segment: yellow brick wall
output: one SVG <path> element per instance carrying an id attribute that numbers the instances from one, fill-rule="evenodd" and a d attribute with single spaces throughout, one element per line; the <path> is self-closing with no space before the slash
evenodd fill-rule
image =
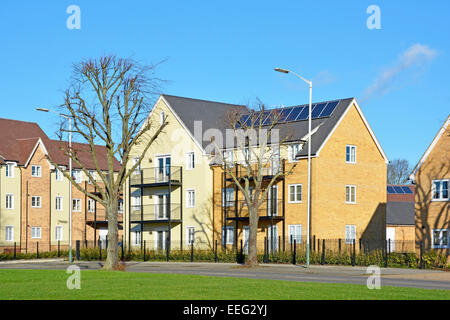
<path id="1" fill-rule="evenodd" d="M 437 179 L 450 179 L 450 129 L 448 126 L 447 129 L 438 141 L 429 155 L 416 174 L 415 214 L 416 224 L 416 239 L 418 242 L 423 240 L 426 249 L 431 249 L 432 229 L 450 229 L 450 201 L 433 201 L 431 192 L 432 184 L 432 180 Z"/>

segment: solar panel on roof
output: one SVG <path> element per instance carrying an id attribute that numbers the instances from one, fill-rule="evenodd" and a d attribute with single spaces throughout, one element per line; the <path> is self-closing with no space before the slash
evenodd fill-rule
<path id="1" fill-rule="evenodd" d="M 272 123 L 273 119 L 274 119 L 272 114 L 274 113 L 271 111 L 269 111 L 267 115 L 266 117 L 265 115 L 265 120 L 263 116 L 263 120 L 264 119 L 262 124 L 263 126 L 268 125 L 271 123 Z"/>
<path id="2" fill-rule="evenodd" d="M 408 187 L 404 186 L 402 188 L 404 192 L 404 193 L 409 194 L 413 194 L 412 190 Z"/>
<path id="3" fill-rule="evenodd" d="M 339 102 L 340 101 L 336 101 L 332 102 L 328 102 L 328 103 L 319 116 L 320 117 L 327 117 L 331 115 L 337 106 Z"/>
<path id="4" fill-rule="evenodd" d="M 304 107 L 303 111 L 298 115 L 296 119 L 297 121 L 301 120 L 305 120 L 308 119 L 309 111 L 309 106 L 305 107 Z"/>
<path id="5" fill-rule="evenodd" d="M 280 115 L 278 119 L 278 122 L 285 122 L 286 120 L 286 119 L 290 113 L 293 109 L 293 107 L 289 107 L 291 108 L 285 108 L 281 110 Z"/>
<path id="6" fill-rule="evenodd" d="M 404 192 L 402 188 L 403 187 L 397 186 L 393 186 L 393 187 L 396 192 L 396 193 L 400 194 L 404 194 Z"/>
<path id="7" fill-rule="evenodd" d="M 295 121 L 298 115 L 301 113 L 304 108 L 303 106 L 298 106 L 300 107 L 295 107 L 286 119 L 286 121 Z"/>
<path id="8" fill-rule="evenodd" d="M 390 194 L 396 194 L 396 193 L 393 187 L 391 186 L 387 186 L 387 192 Z"/>
<path id="9" fill-rule="evenodd" d="M 312 111 L 312 119 L 317 118 L 318 118 L 321 113 L 326 106 L 328 104 L 324 103 L 319 103 L 321 104 L 317 104 L 317 105 Z"/>

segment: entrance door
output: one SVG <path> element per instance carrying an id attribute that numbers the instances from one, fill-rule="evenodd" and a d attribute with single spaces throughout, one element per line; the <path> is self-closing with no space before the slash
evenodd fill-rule
<path id="1" fill-rule="evenodd" d="M 157 165 L 158 165 L 156 169 L 156 182 L 168 182 L 169 176 L 170 176 L 171 158 L 170 156 L 159 156 L 161 157 L 157 157 Z"/>
<path id="2" fill-rule="evenodd" d="M 157 231 L 155 234 L 155 249 L 158 250 L 165 250 L 166 248 L 168 233 L 168 231 Z"/>
<path id="3" fill-rule="evenodd" d="M 278 186 L 272 186 L 271 190 L 268 193 L 267 215 L 270 216 L 277 216 L 278 210 Z"/>
<path id="4" fill-rule="evenodd" d="M 249 240 L 249 226 L 244 226 L 243 240 L 244 244 L 244 253 L 247 254 L 248 254 Z"/>
<path id="5" fill-rule="evenodd" d="M 388 252 L 394 252 L 395 250 L 395 228 L 391 227 L 387 227 L 386 229 L 386 233 L 387 247 Z"/>
<path id="6" fill-rule="evenodd" d="M 164 219 L 168 219 L 168 209 L 167 211 L 168 204 L 167 199 L 168 201 L 168 194 L 157 194 L 155 197 L 155 217 L 157 220 Z"/>
<path id="7" fill-rule="evenodd" d="M 273 253 L 274 252 L 278 251 L 278 228 L 275 224 L 274 226 L 269 226 L 268 229 L 268 234 L 269 246 L 268 251 Z"/>
<path id="8" fill-rule="evenodd" d="M 102 229 L 99 229 L 99 239 L 102 248 L 106 248 L 106 244 L 108 232 L 108 229 L 104 228 L 100 228 Z"/>

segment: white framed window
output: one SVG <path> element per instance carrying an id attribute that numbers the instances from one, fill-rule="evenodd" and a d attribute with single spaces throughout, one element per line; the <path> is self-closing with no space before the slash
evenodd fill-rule
<path id="1" fill-rule="evenodd" d="M 135 169 L 133 172 L 133 175 L 140 175 L 141 173 L 141 165 L 139 164 Z M 139 158 L 138 157 L 134 157 L 132 162 L 132 166 L 136 165 L 139 161 Z"/>
<path id="2" fill-rule="evenodd" d="M 291 162 L 297 162 L 296 157 L 296 156 L 301 149 L 301 144 L 297 143 L 296 143 L 288 146 L 288 161 Z"/>
<path id="3" fill-rule="evenodd" d="M 41 237 L 41 227 L 32 227 L 31 230 L 31 238 L 36 239 L 40 239 Z"/>
<path id="4" fill-rule="evenodd" d="M 5 241 L 14 241 L 14 227 L 12 226 L 6 226 L 5 229 Z"/>
<path id="5" fill-rule="evenodd" d="M 449 229 L 433 229 L 432 234 L 432 247 L 435 248 L 449 248 Z"/>
<path id="6" fill-rule="evenodd" d="M 124 209 L 124 204 L 123 199 L 119 199 L 118 202 L 118 213 L 123 213 Z"/>
<path id="7" fill-rule="evenodd" d="M 245 147 L 243 150 L 244 160 L 243 158 L 243 163 L 244 165 L 251 162 L 251 155 L 249 147 Z"/>
<path id="8" fill-rule="evenodd" d="M 31 207 L 36 208 L 41 208 L 41 197 L 39 196 L 32 196 L 31 199 Z"/>
<path id="9" fill-rule="evenodd" d="M 354 185 L 346 185 L 346 203 L 351 204 L 356 204 L 356 186 Z"/>
<path id="10" fill-rule="evenodd" d="M 234 151 L 232 150 L 227 150 L 229 151 L 224 151 L 223 154 L 225 165 L 229 168 L 235 167 L 234 166 Z"/>
<path id="11" fill-rule="evenodd" d="M 61 226 L 56 226 L 55 229 L 55 237 L 56 241 L 62 241 L 63 239 L 63 227 Z"/>
<path id="12" fill-rule="evenodd" d="M 229 226 L 227 227 L 222 227 L 222 244 L 231 245 L 234 243 L 234 228 L 233 226 Z M 225 230 L 226 232 L 226 236 L 225 235 Z M 225 236 L 226 238 L 225 240 Z"/>
<path id="13" fill-rule="evenodd" d="M 234 189 L 232 188 L 226 188 L 222 189 L 222 206 L 225 207 L 229 207 L 234 205 Z"/>
<path id="14" fill-rule="evenodd" d="M 355 164 L 356 162 L 356 146 L 354 145 L 347 145 L 346 148 L 346 163 L 350 163 Z"/>
<path id="15" fill-rule="evenodd" d="M 56 169 L 55 172 L 55 180 L 58 181 L 63 181 L 63 176 L 62 172 L 58 169 Z"/>
<path id="16" fill-rule="evenodd" d="M 5 169 L 6 171 L 6 177 L 10 178 L 14 178 L 14 170 L 15 164 L 13 163 L 6 163 Z"/>
<path id="17" fill-rule="evenodd" d="M 297 244 L 302 242 L 302 225 L 300 224 L 296 224 L 298 225 L 290 225 L 288 226 L 289 230 L 289 243 L 293 243 L 294 239 L 296 241 L 296 245 Z"/>
<path id="18" fill-rule="evenodd" d="M 32 177 L 41 177 L 42 173 L 41 170 L 41 166 L 33 165 L 32 166 L 31 170 L 32 172 Z"/>
<path id="19" fill-rule="evenodd" d="M 55 201 L 55 209 L 58 211 L 62 211 L 63 209 L 63 197 L 59 196 L 56 196 Z"/>
<path id="20" fill-rule="evenodd" d="M 290 184 L 289 187 L 289 198 L 288 202 L 291 203 L 301 203 L 302 201 L 302 184 Z"/>
<path id="21" fill-rule="evenodd" d="M 72 177 L 75 181 L 76 183 L 80 184 L 82 181 L 82 174 L 81 170 L 72 170 Z"/>
<path id="22" fill-rule="evenodd" d="M 96 201 L 92 199 L 88 199 L 88 212 L 92 213 L 95 212 L 96 202 Z"/>
<path id="23" fill-rule="evenodd" d="M 165 121 L 166 116 L 164 111 L 162 111 L 160 115 L 160 125 L 163 125 Z"/>
<path id="24" fill-rule="evenodd" d="M 449 199 L 449 179 L 441 179 L 439 180 L 432 180 L 432 200 L 435 201 L 448 201 Z"/>
<path id="25" fill-rule="evenodd" d="M 6 194 L 6 200 L 5 205 L 6 209 L 14 209 L 14 195 L 12 194 Z"/>
<path id="26" fill-rule="evenodd" d="M 353 244 L 353 240 L 356 240 L 356 225 L 346 225 L 345 228 L 345 240 L 346 244 Z"/>
<path id="27" fill-rule="evenodd" d="M 96 181 L 96 171 L 92 170 L 90 170 L 88 171 L 91 176 L 92 176 L 92 181 L 89 177 L 88 184 L 93 184 L 93 181 Z"/>
<path id="28" fill-rule="evenodd" d="M 193 152 L 188 152 L 186 156 L 186 168 L 187 170 L 191 170 L 195 168 L 195 153 Z"/>
<path id="29" fill-rule="evenodd" d="M 141 231 L 140 231 L 137 230 L 132 232 L 132 244 L 135 245 L 140 245 L 141 243 Z"/>
<path id="30" fill-rule="evenodd" d="M 73 199 L 73 211 L 76 212 L 81 212 L 81 199 Z"/>
<path id="31" fill-rule="evenodd" d="M 191 189 L 186 191 L 186 207 L 189 208 L 193 208 L 195 205 L 195 190 Z"/>
<path id="32" fill-rule="evenodd" d="M 191 245 L 194 244 L 195 228 L 193 227 L 186 227 L 186 241 L 187 245 Z"/>

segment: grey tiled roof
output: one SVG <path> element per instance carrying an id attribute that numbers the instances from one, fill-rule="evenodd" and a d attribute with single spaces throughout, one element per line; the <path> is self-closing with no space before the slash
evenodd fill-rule
<path id="1" fill-rule="evenodd" d="M 214 128 L 223 131 L 230 126 L 227 120 L 227 114 L 230 110 L 237 109 L 244 114 L 250 111 L 243 105 L 230 104 L 189 98 L 173 96 L 164 94 L 163 97 L 171 106 L 192 134 L 194 134 L 194 121 L 202 121 L 202 131 L 204 132 L 209 129 Z M 354 98 L 348 98 L 346 99 L 341 99 L 335 110 L 330 117 L 317 119 L 312 119 L 312 130 L 320 125 L 319 129 L 312 135 L 312 155 L 315 155 L 318 150 L 341 117 L 350 105 Z M 280 138 L 290 142 L 299 141 L 308 134 L 308 120 L 298 121 L 278 124 L 277 126 L 280 130 Z M 307 156 L 307 142 L 297 156 Z M 209 141 L 198 141 L 204 148 L 211 142 Z"/>
<path id="2" fill-rule="evenodd" d="M 386 207 L 386 225 L 415 225 L 414 208 L 414 202 L 387 202 Z"/>

